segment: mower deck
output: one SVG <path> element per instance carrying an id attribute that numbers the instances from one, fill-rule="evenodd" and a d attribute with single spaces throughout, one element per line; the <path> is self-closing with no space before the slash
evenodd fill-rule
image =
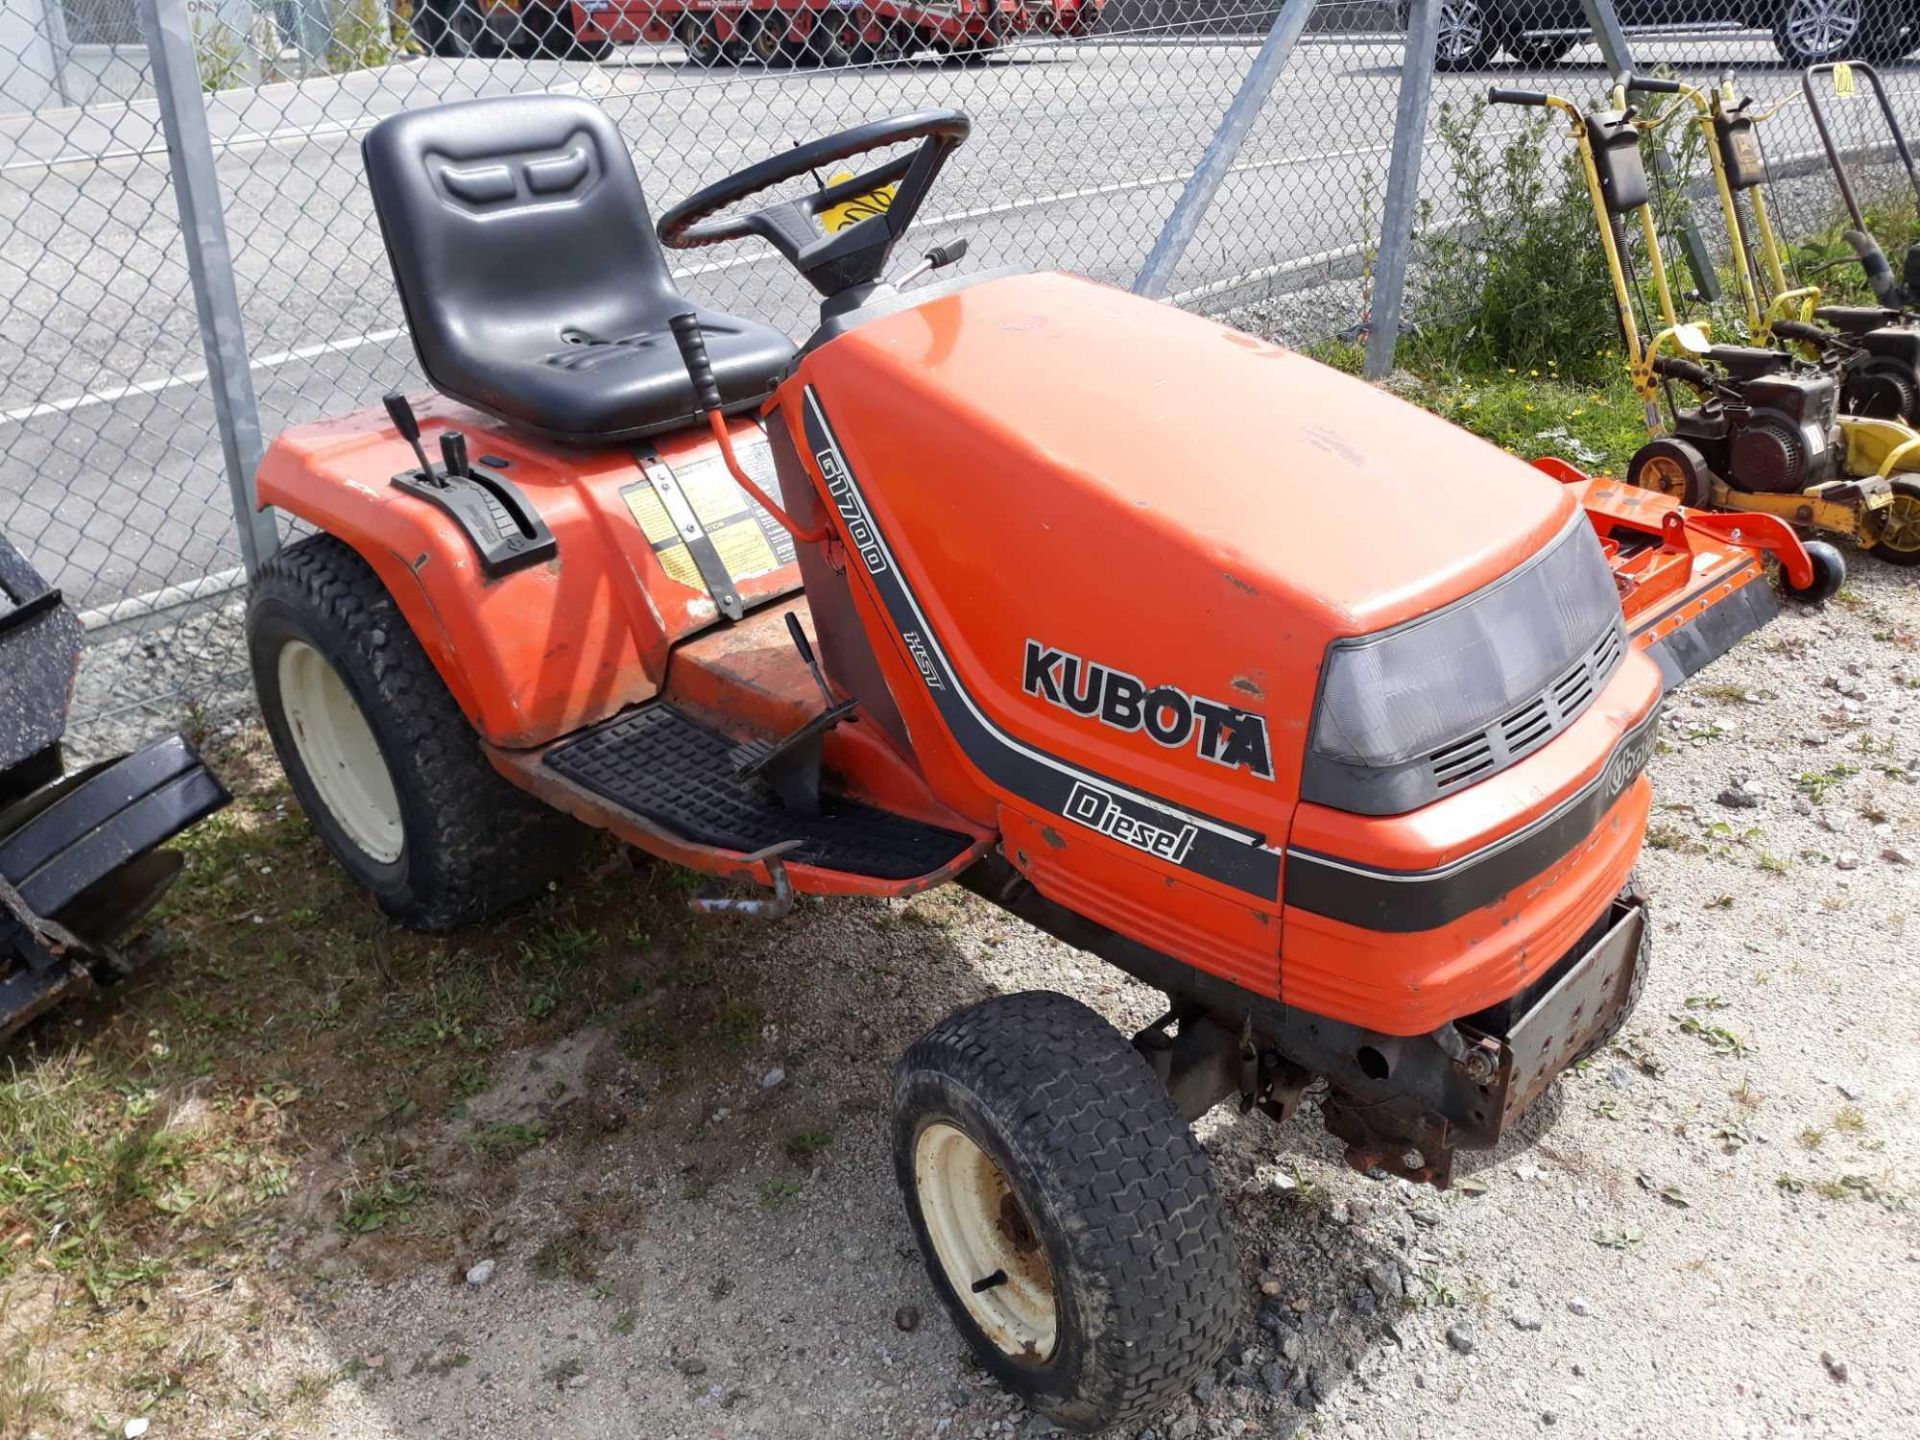
<path id="1" fill-rule="evenodd" d="M 792 863 L 890 881 L 905 881 L 945 871 L 973 848 L 973 838 L 832 795 L 823 796 L 820 815 L 810 816 L 785 808 L 767 784 L 735 773 L 736 741 L 667 703 L 654 703 L 617 717 L 547 750 L 541 763 L 547 769 L 612 806 L 636 814 L 694 844 L 749 855 L 797 840 L 784 858 Z"/>
<path id="2" fill-rule="evenodd" d="M 1786 567 L 1805 564 L 1805 554 L 1788 526 L 1768 515 L 1723 516 L 1688 510 L 1669 496 L 1608 479 L 1589 477 L 1563 461 L 1545 456 L 1534 465 L 1575 488 L 1613 569 L 1631 642 L 1659 664 L 1664 688 L 1669 690 L 1731 649 L 1741 638 L 1767 625 L 1780 606 L 1763 561 L 1771 553 Z"/>

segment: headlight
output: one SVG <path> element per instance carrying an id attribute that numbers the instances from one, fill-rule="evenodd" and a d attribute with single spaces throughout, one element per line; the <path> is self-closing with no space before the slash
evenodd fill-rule
<path id="1" fill-rule="evenodd" d="M 1611 572 L 1585 516 L 1580 515 L 1539 555 L 1487 587 L 1453 604 L 1378 635 L 1334 642 L 1328 651 L 1303 789 L 1305 798 L 1364 813 L 1394 813 L 1413 808 L 1451 787 L 1492 774 L 1532 750 L 1584 710 L 1624 652 L 1623 618 Z"/>

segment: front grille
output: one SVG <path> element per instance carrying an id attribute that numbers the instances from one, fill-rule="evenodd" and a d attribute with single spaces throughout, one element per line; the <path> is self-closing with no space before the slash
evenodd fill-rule
<path id="1" fill-rule="evenodd" d="M 1537 694 L 1484 729 L 1454 741 L 1429 754 L 1428 762 L 1436 790 L 1443 793 L 1493 775 L 1522 759 L 1572 722 L 1596 697 L 1624 655 L 1625 641 L 1620 623 L 1611 624 L 1587 652 Z"/>

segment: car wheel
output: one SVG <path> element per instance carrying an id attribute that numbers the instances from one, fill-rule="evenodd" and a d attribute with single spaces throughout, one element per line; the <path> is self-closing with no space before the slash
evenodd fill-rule
<path id="1" fill-rule="evenodd" d="M 476 922 L 538 891 L 567 869 L 587 831 L 513 786 L 487 761 L 476 735 L 377 575 L 359 554 L 333 536 L 317 535 L 284 548 L 261 568 L 251 583 L 245 631 L 255 687 L 268 732 L 292 788 L 315 831 L 345 870 L 391 917 L 410 928 L 437 932 Z"/>
<path id="2" fill-rule="evenodd" d="M 1142 1055 L 1104 1019 L 1063 994 L 1032 992 L 995 997 L 949 1017 L 909 1048 L 897 1067 L 893 1090 L 893 1155 L 909 1220 L 935 1289 L 981 1366 L 1038 1413 L 1077 1431 L 1138 1422 L 1176 1400 L 1206 1374 L 1234 1334 L 1240 1274 L 1208 1157 Z"/>
<path id="3" fill-rule="evenodd" d="M 1441 0 L 1437 28 L 1435 58 L 1436 68 L 1443 71 L 1460 71 L 1483 68 L 1499 49 L 1499 41 L 1486 5 L 1480 0 Z"/>
<path id="4" fill-rule="evenodd" d="M 724 57 L 724 50 L 711 19 L 689 14 L 683 18 L 676 29 L 676 37 L 685 48 L 689 62 L 700 67 L 712 67 L 718 65 Z"/>
<path id="5" fill-rule="evenodd" d="M 1861 55 L 1865 47 L 1863 0 L 1786 0 L 1772 27 L 1777 51 L 1784 61 L 1797 68 Z"/>
<path id="6" fill-rule="evenodd" d="M 499 36 L 487 24 L 483 14 L 473 0 L 426 0 L 417 12 L 416 31 L 425 47 L 435 56 L 446 58 L 498 58 L 504 49 Z"/>
<path id="7" fill-rule="evenodd" d="M 768 68 L 784 65 L 790 61 L 787 37 L 787 23 L 784 15 L 778 11 L 768 11 L 758 19 L 747 42 L 747 52 L 750 58 Z"/>

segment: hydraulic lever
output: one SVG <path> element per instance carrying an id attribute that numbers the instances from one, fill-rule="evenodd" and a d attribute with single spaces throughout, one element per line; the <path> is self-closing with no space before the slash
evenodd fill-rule
<path id="1" fill-rule="evenodd" d="M 746 473 L 736 456 L 723 412 L 721 397 L 706 348 L 698 316 L 689 310 L 671 317 L 669 324 L 694 388 L 696 401 L 706 414 L 710 428 L 729 471 L 737 483 L 772 515 L 776 521 L 799 541 L 816 544 L 826 539 L 828 532 L 825 525 L 811 529 L 803 528 Z"/>

